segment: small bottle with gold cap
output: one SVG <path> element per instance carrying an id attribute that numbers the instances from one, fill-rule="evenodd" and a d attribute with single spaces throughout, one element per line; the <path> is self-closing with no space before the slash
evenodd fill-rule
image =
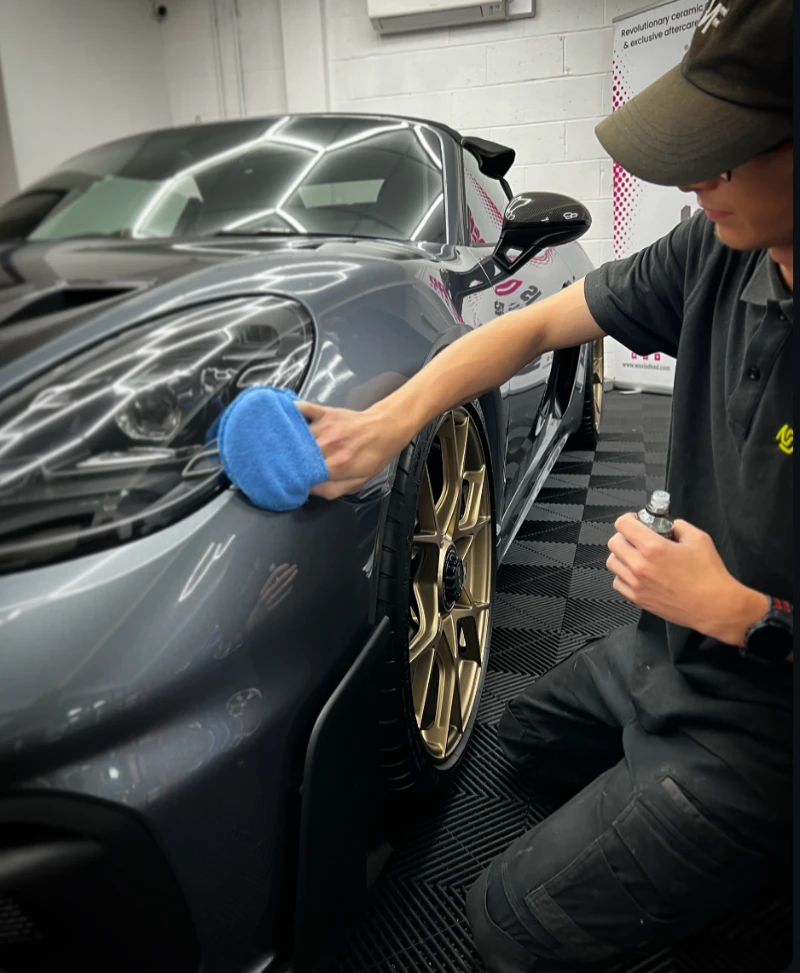
<path id="1" fill-rule="evenodd" d="M 670 495 L 666 490 L 655 490 L 652 495 L 646 507 L 638 512 L 638 520 L 666 539 L 674 540 L 673 522 L 669 515 Z"/>

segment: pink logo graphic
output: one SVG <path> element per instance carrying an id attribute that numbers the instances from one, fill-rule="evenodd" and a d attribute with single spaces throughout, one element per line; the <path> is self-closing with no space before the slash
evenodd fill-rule
<path id="1" fill-rule="evenodd" d="M 503 215 L 481 185 L 477 181 L 471 173 L 467 172 L 466 175 L 472 184 L 486 210 L 488 216 L 498 229 L 501 229 L 503 224 Z"/>
<path id="2" fill-rule="evenodd" d="M 470 237 L 472 245 L 484 244 L 485 241 L 474 220 L 471 209 L 469 212 L 469 221 Z"/>
<path id="3" fill-rule="evenodd" d="M 661 361 L 661 355 L 660 353 L 656 353 L 654 356 L 655 361 Z"/>
<path id="4" fill-rule="evenodd" d="M 522 286 L 523 281 L 518 279 L 510 279 L 497 285 L 494 289 L 496 294 L 500 296 L 506 296 L 514 293 L 518 288 Z"/>
<path id="5" fill-rule="evenodd" d="M 615 161 L 612 168 L 614 225 L 613 230 L 613 246 L 615 259 L 626 256 L 631 232 L 631 226 L 638 211 L 638 200 L 642 184 Z M 616 110 L 626 103 L 631 97 L 625 70 L 626 65 L 615 58 L 613 64 L 612 107 Z"/>

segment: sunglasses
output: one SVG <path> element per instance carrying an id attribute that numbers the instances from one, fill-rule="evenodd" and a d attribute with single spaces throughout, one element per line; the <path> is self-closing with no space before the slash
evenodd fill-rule
<path id="1" fill-rule="evenodd" d="M 758 155 L 767 155 L 771 153 L 787 149 L 793 147 L 793 139 L 784 140 L 771 148 L 766 150 L 762 153 Z M 729 170 L 717 176 L 720 181 L 726 182 L 730 182 L 732 178 L 732 174 L 733 170 Z"/>

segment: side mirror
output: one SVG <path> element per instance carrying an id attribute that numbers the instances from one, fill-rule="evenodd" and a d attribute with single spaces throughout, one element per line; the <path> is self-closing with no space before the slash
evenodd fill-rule
<path id="1" fill-rule="evenodd" d="M 507 270 L 512 270 L 524 263 L 537 253 L 547 248 L 571 242 L 580 238 L 591 227 L 592 219 L 588 210 L 583 204 L 568 196 L 549 192 L 522 193 L 511 199 L 505 211 L 501 235 L 493 257 Z"/>

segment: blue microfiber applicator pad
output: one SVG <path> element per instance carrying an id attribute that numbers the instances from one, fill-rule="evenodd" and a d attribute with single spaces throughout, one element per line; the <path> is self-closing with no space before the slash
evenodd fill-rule
<path id="1" fill-rule="evenodd" d="M 287 511 L 300 507 L 307 501 L 311 487 L 328 479 L 328 471 L 323 456 L 305 419 L 296 406 L 297 395 L 290 390 L 268 387 L 252 387 L 239 394 L 221 416 L 217 435 L 220 457 L 227 476 L 255 505 L 273 511 Z"/>

